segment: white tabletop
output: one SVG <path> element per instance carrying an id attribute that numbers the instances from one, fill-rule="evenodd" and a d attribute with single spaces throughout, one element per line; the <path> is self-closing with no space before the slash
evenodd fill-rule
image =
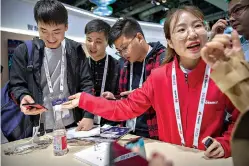
<path id="1" fill-rule="evenodd" d="M 169 159 L 170 159 L 174 162 L 174 166 L 233 166 L 231 158 L 225 159 L 216 159 L 210 160 L 204 158 L 203 152 L 197 150 L 169 144 L 154 140 L 146 139 L 145 142 L 146 154 L 149 159 L 153 152 L 158 152 L 164 155 Z M 1 148 L 2 150 L 1 156 L 2 158 L 2 166 L 16 166 L 14 165 L 22 166 L 46 166 L 50 165 L 57 166 L 62 166 L 66 165 L 71 166 L 82 166 L 86 165 L 73 157 L 73 154 L 85 148 L 90 146 L 69 146 L 69 153 L 63 156 L 58 157 L 53 155 L 53 148 L 51 144 L 47 149 L 44 149 L 27 154 L 23 155 L 16 155 L 8 156 L 4 155 L 3 150 L 13 144 L 13 142 L 11 143 L 3 144 Z M 123 137 L 120 143 L 122 144 L 134 136 L 128 135 Z"/>

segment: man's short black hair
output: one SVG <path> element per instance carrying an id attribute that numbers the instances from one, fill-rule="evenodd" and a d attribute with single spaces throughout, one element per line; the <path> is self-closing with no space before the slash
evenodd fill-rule
<path id="1" fill-rule="evenodd" d="M 60 2 L 56 0 L 40 0 L 35 4 L 34 11 L 34 17 L 37 23 L 40 22 L 42 22 L 46 24 L 54 24 L 58 25 L 59 24 L 63 24 L 67 25 L 68 23 L 68 14 L 67 10 L 64 5 Z"/>
<path id="2" fill-rule="evenodd" d="M 111 28 L 109 36 L 109 46 L 111 47 L 118 38 L 123 35 L 126 37 L 134 37 L 137 33 L 141 33 L 144 36 L 142 29 L 140 25 L 135 19 L 129 18 L 121 18 L 123 19 L 119 19 Z"/>
<path id="3" fill-rule="evenodd" d="M 107 42 L 108 41 L 108 37 L 110 30 L 111 26 L 109 24 L 102 20 L 98 19 L 95 19 L 91 21 L 86 24 L 85 29 L 85 34 L 89 34 L 93 32 L 104 32 L 104 34 L 106 38 Z"/>

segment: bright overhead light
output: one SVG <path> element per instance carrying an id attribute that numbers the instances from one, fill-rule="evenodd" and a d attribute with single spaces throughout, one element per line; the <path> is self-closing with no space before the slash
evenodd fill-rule
<path id="1" fill-rule="evenodd" d="M 85 11 L 81 9 L 74 7 L 64 4 L 64 5 L 66 8 L 68 10 L 78 13 L 91 17 L 98 19 L 103 19 L 101 20 L 108 21 L 114 23 L 117 21 L 117 18 L 105 17 L 99 16 L 87 11 Z M 158 28 L 163 28 L 163 26 L 159 24 L 151 23 L 143 22 L 139 22 L 140 25 L 151 27 Z"/>
<path id="2" fill-rule="evenodd" d="M 110 16 L 113 12 L 113 8 L 109 6 L 101 6 L 96 8 L 93 10 L 94 15 L 95 14 L 101 16 Z"/>
<path id="3" fill-rule="evenodd" d="M 93 12 L 95 15 L 104 16 L 110 16 L 113 12 L 113 11 L 112 7 L 108 6 L 109 5 L 115 2 L 117 0 L 88 0 L 92 3 L 96 4 L 97 6 L 93 11 Z"/>

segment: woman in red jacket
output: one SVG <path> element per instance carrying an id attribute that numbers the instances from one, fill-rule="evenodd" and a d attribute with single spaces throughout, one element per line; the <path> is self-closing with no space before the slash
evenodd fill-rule
<path id="1" fill-rule="evenodd" d="M 165 35 L 168 43 L 168 47 L 165 64 L 152 72 L 150 76 L 145 82 L 141 88 L 137 89 L 125 99 L 113 101 L 107 100 L 105 98 L 95 97 L 84 92 L 70 97 L 73 100 L 62 106 L 65 108 L 70 108 L 79 107 L 92 113 L 113 121 L 121 121 L 134 118 L 142 114 L 151 106 L 156 110 L 157 116 L 159 139 L 166 142 L 205 150 L 205 156 L 213 158 L 228 157 L 231 155 L 230 144 L 230 139 L 231 133 L 234 123 L 238 116 L 238 112 L 210 78 L 210 67 L 206 65 L 200 57 L 201 48 L 207 43 L 207 32 L 205 28 L 203 14 L 196 7 L 184 7 L 173 12 L 168 16 L 164 26 Z M 230 113 L 230 122 L 228 128 L 224 129 L 224 124 L 226 111 Z M 203 143 L 209 136 L 214 142 L 206 149 Z"/>

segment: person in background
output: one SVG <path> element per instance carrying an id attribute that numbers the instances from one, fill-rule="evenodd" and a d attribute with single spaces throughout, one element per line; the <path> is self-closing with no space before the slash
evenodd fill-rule
<path id="1" fill-rule="evenodd" d="M 216 35 L 212 41 L 206 44 L 201 53 L 203 59 L 207 64 L 211 66 L 213 70 L 211 76 L 211 77 L 224 94 L 225 93 L 242 114 L 239 118 L 234 130 L 232 142 L 232 154 L 234 166 L 245 166 L 249 165 L 249 156 L 248 152 L 249 144 L 249 133 L 248 131 L 249 119 L 249 63 L 245 59 L 239 36 L 235 29 L 231 36 L 223 35 Z M 249 29 L 240 27 L 242 25 L 248 24 L 246 20 L 241 20 L 240 24 L 237 29 L 243 29 L 242 34 L 248 41 L 249 37 Z M 244 17 L 249 16 L 248 10 L 244 10 L 244 12 L 240 12 L 240 16 Z M 234 8 L 238 7 L 241 8 L 241 1 L 235 1 L 238 3 L 234 3 Z"/>
<path id="2" fill-rule="evenodd" d="M 157 114 L 159 140 L 170 143 L 205 150 L 205 156 L 212 158 L 225 158 L 231 156 L 230 142 L 231 134 L 235 122 L 239 114 L 230 101 L 219 89 L 210 78 L 210 67 L 200 58 L 200 52 L 207 42 L 208 38 L 204 23 L 204 16 L 198 8 L 191 6 L 185 6 L 174 11 L 169 12 L 164 27 L 165 36 L 168 44 L 165 65 L 154 70 L 144 83 L 142 87 L 132 92 L 126 99 L 111 101 L 102 98 L 98 98 L 83 92 L 69 97 L 73 100 L 62 105 L 63 109 L 78 107 L 86 109 L 90 112 L 111 120 L 127 120 L 139 116 L 152 106 L 155 110 Z M 226 110 L 232 115 L 228 128 L 224 132 L 224 121 Z M 214 142 L 207 148 L 203 145 L 209 138 Z"/>
<path id="3" fill-rule="evenodd" d="M 125 59 L 123 66 L 121 69 L 119 85 L 120 96 L 127 96 L 134 90 L 141 87 L 143 82 L 147 79 L 153 69 L 158 67 L 165 56 L 165 47 L 159 42 L 151 43 L 147 43 L 143 32 L 141 27 L 137 21 L 133 19 L 129 18 L 124 18 L 118 20 L 112 27 L 110 31 L 109 44 L 112 48 L 113 43 L 114 44 L 118 54 Z M 135 135 L 152 138 L 154 139 L 158 139 L 158 131 L 156 120 L 156 115 L 154 110 L 151 106 L 145 113 L 139 116 L 129 120 L 125 122 L 126 127 L 130 127 Z M 114 98 L 113 94 L 109 92 L 106 92 L 102 95 L 107 98 Z"/>
<path id="4" fill-rule="evenodd" d="M 92 79 L 88 62 L 80 43 L 65 38 L 65 33 L 68 28 L 68 13 L 63 4 L 56 0 L 40 0 L 35 4 L 34 11 L 34 17 L 38 25 L 39 35 L 40 39 L 33 39 L 33 70 L 34 79 L 33 84 L 27 80 L 26 71 L 28 53 L 26 45 L 24 44 L 19 45 L 15 50 L 13 58 L 13 63 L 10 72 L 10 90 L 20 107 L 22 112 L 27 115 L 31 115 L 32 121 L 35 126 L 37 126 L 39 122 L 39 114 L 43 113 L 41 117 L 41 121 L 47 133 L 53 131 L 54 125 L 54 117 L 53 108 L 51 102 L 58 99 L 62 99 L 78 92 L 92 93 L 93 85 Z M 63 122 L 66 128 L 77 126 L 78 122 L 78 130 L 89 130 L 91 126 L 89 126 L 89 119 L 84 117 L 84 111 L 68 110 L 63 115 Z M 46 107 L 48 109 L 38 109 L 36 108 L 28 109 L 22 105 L 29 103 L 37 103 Z"/>
<path id="5" fill-rule="evenodd" d="M 248 37 L 249 35 L 247 31 L 249 24 L 248 20 L 249 18 L 249 1 L 247 0 L 227 0 L 228 4 L 228 10 L 229 20 L 230 24 L 234 30 L 235 30 L 241 35 L 240 39 L 244 53 L 246 61 L 248 61 L 249 63 L 249 44 Z M 228 21 L 221 19 L 214 24 L 212 28 L 212 32 L 215 36 L 215 34 L 220 34 L 224 33 L 224 31 L 229 25 Z"/>
<path id="6" fill-rule="evenodd" d="M 89 54 L 90 54 L 89 61 L 90 67 L 93 74 L 93 79 L 95 92 L 95 96 L 100 96 L 103 92 L 107 91 L 111 92 L 116 95 L 118 94 L 119 75 L 120 71 L 119 62 L 110 55 L 109 56 L 106 52 L 106 48 L 108 45 L 108 36 L 110 29 L 111 28 L 109 24 L 99 19 L 95 19 L 87 23 L 85 27 L 86 40 L 86 44 L 85 45 Z M 103 125 L 105 124 L 116 125 L 117 123 L 116 122 L 112 122 L 107 120 L 94 115 L 87 112 L 86 113 L 88 118 L 94 118 L 94 123 Z"/>

